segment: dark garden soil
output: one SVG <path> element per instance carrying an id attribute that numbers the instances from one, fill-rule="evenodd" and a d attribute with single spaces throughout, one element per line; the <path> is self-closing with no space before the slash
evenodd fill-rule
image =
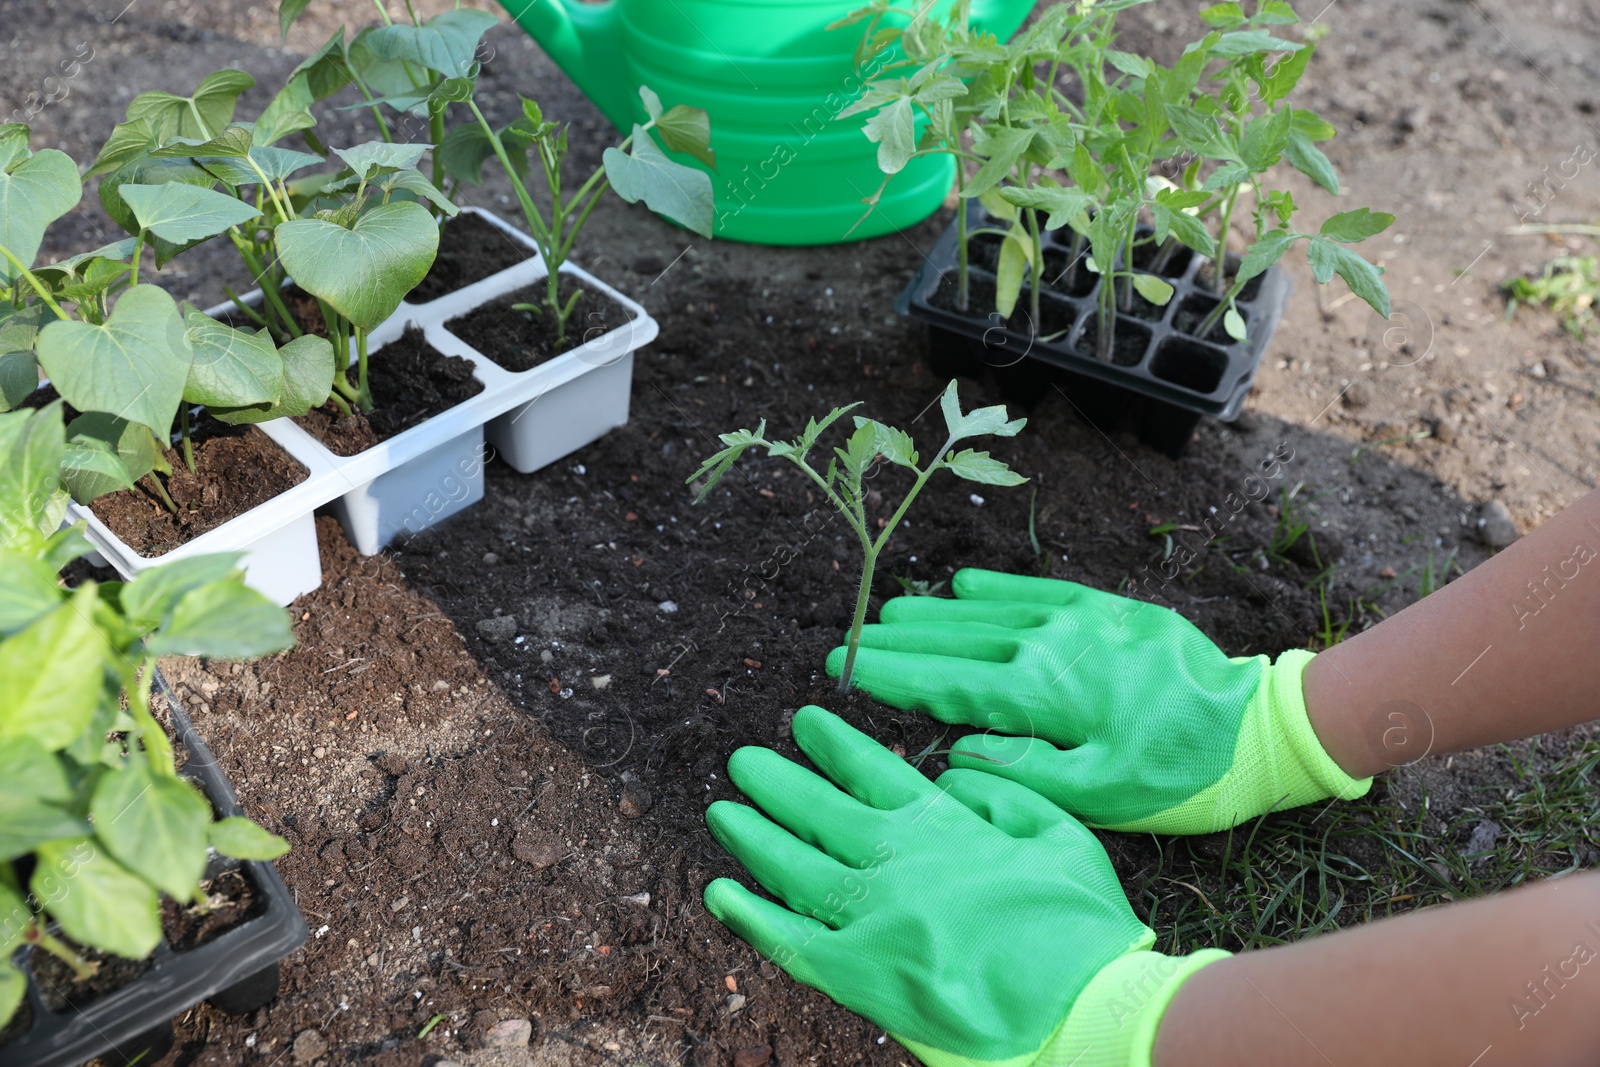
<path id="1" fill-rule="evenodd" d="M 632 316 L 623 306 L 603 293 L 585 290 L 579 298 L 568 320 L 566 337 L 560 350 L 556 346 L 554 325 L 548 314 L 515 308 L 516 304 L 541 304 L 547 291 L 542 281 L 532 286 L 507 295 L 474 310 L 469 314 L 446 321 L 446 328 L 504 369 L 514 373 L 528 370 L 569 349 L 595 338 L 630 321 Z M 563 276 L 559 289 L 559 300 L 564 304 L 571 296 L 577 283 Z"/>
<path id="2" fill-rule="evenodd" d="M 178 509 L 173 513 L 147 485 L 155 475 L 147 475 L 136 487 L 98 497 L 91 505 L 95 515 L 119 538 L 144 557 L 158 556 L 170 551 L 292 488 L 307 477 L 306 469 L 257 427 L 231 427 L 202 416 L 191 428 L 196 472 L 190 472 L 179 449 L 167 449 L 165 458 L 172 468 L 171 476 L 162 476 L 162 483 Z"/>
<path id="3" fill-rule="evenodd" d="M 434 300 L 522 262 L 531 256 L 528 248 L 510 239 L 504 232 L 477 215 L 464 214 L 446 222 L 441 230 L 439 249 L 434 264 L 425 278 L 406 298 L 415 304 Z"/>
<path id="4" fill-rule="evenodd" d="M 168 898 L 162 899 L 162 927 L 168 944 L 177 952 L 190 951 L 224 932 L 266 912 L 266 898 L 257 892 L 256 885 L 242 868 L 234 867 L 220 871 L 202 884 L 208 899 L 204 907 L 180 903 Z"/>
<path id="5" fill-rule="evenodd" d="M 490 464 L 484 503 L 388 555 L 360 558 L 323 519 L 324 587 L 293 604 L 299 647 L 253 666 L 173 660 L 163 666 L 253 815 L 294 845 L 278 865 L 313 929 L 273 1005 L 237 1020 L 204 1006 L 182 1016 L 171 1064 L 583 1065 L 898 1065 L 910 1059 L 873 1026 L 780 974 L 706 914 L 699 893 L 713 876 L 745 877 L 704 830 L 704 806 L 736 795 L 724 778 L 728 752 L 750 742 L 796 754 L 785 725 L 795 707 L 816 700 L 911 754 L 951 740 L 925 718 L 834 695 L 820 668 L 849 615 L 856 551 L 791 469 L 751 457 L 699 508 L 682 482 L 723 432 L 767 418 L 775 434 L 849 400 L 928 441 L 940 428 L 924 333 L 888 310 L 953 212 L 896 236 L 828 249 L 769 249 L 697 240 L 635 208 L 607 201 L 589 219 L 574 259 L 651 309 L 662 334 L 637 360 L 632 422 L 530 477 Z M 1342 130 L 1325 148 L 1341 171 L 1349 204 L 1395 212 L 1397 225 L 1362 249 L 1381 261 L 1405 326 L 1379 321 L 1335 284 L 1319 295 L 1302 260 L 1288 266 L 1296 285 L 1243 419 L 1229 428 L 1207 421 L 1181 461 L 1142 448 L 1123 426 L 1085 422 L 1080 397 L 1060 380 L 1021 392 L 1031 422 L 1021 435 L 989 446 L 1032 481 L 1016 490 L 933 482 L 883 561 L 874 599 L 898 593 L 897 576 L 945 584 L 957 565 L 991 566 L 1074 579 L 1170 604 L 1234 655 L 1317 645 L 1322 620 L 1309 553 L 1262 562 L 1288 496 L 1336 568 L 1327 603 L 1358 629 L 1416 599 L 1423 566 L 1470 567 L 1487 556 L 1476 526 L 1483 504 L 1501 501 L 1524 531 L 1597 484 L 1595 354 L 1536 311 L 1504 323 L 1498 281 L 1578 247 L 1503 236 L 1530 204 L 1526 188 L 1587 143 L 1599 46 L 1582 6 L 1453 8 L 1410 0 L 1398 5 L 1334 5 L 1302 97 Z M 37 140 L 91 159 L 134 86 L 187 91 L 206 70 L 241 65 L 261 79 L 239 110 L 256 116 L 276 82 L 347 19 L 366 22 L 370 4 L 315 4 L 283 50 L 272 8 L 176 3 L 108 21 L 42 0 L 23 0 L 30 27 L 0 82 L 20 102 L 59 58 L 31 41 L 92 39 L 99 51 L 64 103 L 32 118 Z M 479 89 L 492 122 L 512 121 L 519 92 L 573 123 L 571 174 L 594 167 L 615 131 L 519 30 L 494 29 Z M 1226 842 L 1102 834 L 1137 909 L 1170 937 L 1172 908 L 1210 878 Z M 1436 833 L 1509 783 L 1506 754 L 1486 749 L 1391 772 L 1378 787 Z M 152 277 L 203 307 L 243 281 L 227 248 L 180 258 Z M 1130 11 L 1121 45 L 1169 62 L 1199 23 L 1179 4 Z M 65 253 L 122 237 L 90 202 L 50 232 Z M 1593 182 L 1570 181 L 1537 221 L 1591 221 L 1600 208 Z M 378 134 L 359 109 L 321 118 L 324 143 L 357 144 Z M 530 1020 L 530 1047 L 484 1048 L 494 1025 Z M 967 404 L 999 402 L 1007 375 L 962 382 Z M 1223 542 L 1207 538 L 1256 477 L 1269 493 L 1226 520 Z M 514 208 L 503 180 L 465 191 L 496 211 Z M 1161 576 L 1168 552 L 1186 560 L 1178 578 Z"/>
<path id="6" fill-rule="evenodd" d="M 337 456 L 353 456 L 407 430 L 481 392 L 484 385 L 473 376 L 471 362 L 460 356 L 444 355 L 428 344 L 421 329 L 408 326 L 401 337 L 368 354 L 369 381 L 375 410 L 344 416 L 330 403 L 294 421 Z"/>
<path id="7" fill-rule="evenodd" d="M 1004 326 L 1024 336 L 1049 337 L 1071 331 L 1077 311 L 1065 302 L 1041 294 L 1039 321 L 1036 327 L 1032 320 L 1027 284 L 1009 318 L 1003 321 Z M 969 310 L 963 314 L 956 309 L 957 281 L 953 273 L 943 276 L 930 301 L 935 307 L 970 316 L 982 324 L 999 325 L 1000 321 L 995 308 L 995 281 L 981 274 L 969 273 Z M 990 317 L 983 318 L 986 310 Z"/>
<path id="8" fill-rule="evenodd" d="M 80 980 L 63 960 L 46 952 L 34 950 L 30 961 L 33 974 L 46 1006 L 51 1012 L 61 1012 L 84 1006 L 135 981 L 151 967 L 151 960 L 129 960 L 93 949 L 86 949 L 65 941 L 87 963 L 94 967 L 94 975 Z"/>

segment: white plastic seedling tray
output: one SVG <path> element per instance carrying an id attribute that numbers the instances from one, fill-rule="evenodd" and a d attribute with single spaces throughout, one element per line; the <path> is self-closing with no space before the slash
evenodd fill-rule
<path id="1" fill-rule="evenodd" d="M 467 358 L 484 389 L 451 409 L 352 457 L 338 457 L 289 419 L 273 420 L 258 427 L 308 469 L 302 483 L 167 554 L 142 557 L 110 532 L 87 507 L 71 505 L 71 517 L 88 520 L 89 537 L 104 559 L 126 578 L 166 561 L 209 552 L 241 551 L 248 583 L 281 604 L 319 586 L 321 573 L 312 512 L 328 504 L 360 553 L 374 554 L 396 538 L 418 533 L 483 498 L 483 465 L 496 453 L 524 474 L 556 460 L 627 421 L 634 351 L 656 338 L 660 327 L 642 306 L 571 263 L 562 266 L 588 290 L 605 294 L 633 316 L 628 322 L 526 372 L 507 372 L 450 332 L 443 324 L 482 304 L 531 285 L 547 276 L 532 241 L 489 213 L 470 208 L 529 250 L 531 259 L 424 305 L 404 304 L 370 335 L 369 357 L 414 322 L 438 351 Z M 234 306 L 225 302 L 207 310 L 213 316 L 226 315 Z M 261 298 L 257 290 L 240 298 L 252 304 Z"/>

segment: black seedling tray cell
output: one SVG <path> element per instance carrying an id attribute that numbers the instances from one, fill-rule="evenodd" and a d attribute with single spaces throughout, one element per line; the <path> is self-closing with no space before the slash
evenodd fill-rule
<path id="1" fill-rule="evenodd" d="M 279 985 L 279 961 L 307 940 L 307 925 L 273 864 L 267 862 L 220 860 L 214 860 L 208 876 L 235 864 L 252 884 L 261 911 L 190 951 L 176 951 L 164 942 L 158 946 L 145 973 L 131 983 L 95 999 L 78 1010 L 63 1013 L 50 1010 L 32 979 L 25 955 L 18 962 L 30 979 L 22 1013 L 31 1012 L 33 1023 L 27 1031 L 0 1046 L 0 1067 L 75 1067 L 97 1056 L 110 1063 L 154 1063 L 170 1048 L 173 1038 L 170 1019 L 205 999 L 228 1014 L 246 1014 L 273 1000 Z M 167 700 L 175 735 L 188 757 L 180 772 L 200 786 L 221 817 L 243 815 L 234 792 L 193 725 L 158 673 L 155 679 L 155 692 Z"/>
<path id="2" fill-rule="evenodd" d="M 1026 285 L 1011 318 L 1003 322 L 993 310 L 994 249 L 969 246 L 969 294 L 974 314 L 962 314 L 933 302 L 941 286 L 955 286 L 957 263 L 955 223 L 950 224 L 896 303 L 896 311 L 929 324 L 932 362 L 949 367 L 961 350 L 991 367 L 1008 369 L 1005 377 L 1035 384 L 1045 380 L 1033 373 L 1021 373 L 1030 359 L 1066 371 L 1079 411 L 1094 424 L 1113 423 L 1131 409 L 1142 438 L 1169 453 L 1178 455 L 1202 414 L 1230 422 L 1239 416 L 1272 334 L 1281 319 L 1290 289 L 1290 279 L 1274 266 L 1247 285 L 1236 305 L 1246 321 L 1249 342 L 1235 342 L 1217 324 L 1205 339 L 1193 332 L 1219 300 L 1198 278 L 1209 261 L 1180 247 L 1159 275 L 1175 287 L 1172 299 L 1162 308 L 1136 299 L 1137 313 L 1118 312 L 1113 362 L 1102 362 L 1095 354 L 1100 279 L 1079 265 L 1075 278 L 1063 274 L 1072 254 L 1067 230 L 1046 234 L 1042 245 L 1045 287 L 1041 294 L 1041 324 L 1029 323 L 1029 291 Z M 969 212 L 969 230 L 990 224 L 976 204 Z M 1142 245 L 1134 259 L 1142 269 L 1149 254 Z M 1230 274 L 1237 265 L 1237 256 L 1229 255 Z"/>

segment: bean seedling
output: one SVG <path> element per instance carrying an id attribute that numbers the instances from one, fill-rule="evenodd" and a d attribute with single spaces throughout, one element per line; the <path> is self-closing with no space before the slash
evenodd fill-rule
<path id="1" fill-rule="evenodd" d="M 924 467 L 909 433 L 859 415 L 853 417 L 855 430 L 844 447 L 835 447 L 825 471 L 819 471 L 807 459 L 822 434 L 834 423 L 859 406 L 859 402 L 834 409 L 820 420 L 810 419 L 804 433 L 792 441 L 767 440 L 765 419 L 754 430 L 742 429 L 719 436 L 725 448 L 708 458 L 688 480 L 705 479 L 694 502 L 701 502 L 747 449 L 764 447 L 769 457 L 788 459 L 820 488 L 857 535 L 864 555 L 856 605 L 848 637 L 845 663 L 839 681 L 839 692 L 848 692 L 869 600 L 876 563 L 917 495 L 935 472 L 946 469 L 963 479 L 989 485 L 1012 486 L 1028 481 L 987 452 L 972 449 L 954 450 L 956 443 L 978 436 L 1014 437 L 1025 425 L 1026 419 L 1008 420 L 1005 407 L 998 405 L 961 412 L 956 383 L 952 379 L 940 399 L 948 437 Z M 916 480 L 874 538 L 864 482 L 872 467 L 880 460 L 916 473 Z"/>

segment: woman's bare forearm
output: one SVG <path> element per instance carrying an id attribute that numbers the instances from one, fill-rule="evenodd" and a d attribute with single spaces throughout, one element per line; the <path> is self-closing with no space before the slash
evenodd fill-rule
<path id="1" fill-rule="evenodd" d="M 1407 1067 L 1592 1067 L 1600 1058 L 1600 874 L 1568 877 L 1448 908 L 1427 910 L 1287 946 L 1242 954 L 1203 968 L 1184 984 L 1164 1015 L 1157 1034 L 1153 1067 L 1326 1067 L 1403 1065 Z"/>
<path id="2" fill-rule="evenodd" d="M 1596 491 L 1469 573 L 1376 626 L 1318 655 L 1305 669 L 1304 692 L 1310 721 L 1328 754 L 1351 776 L 1364 777 L 1432 752 L 1450 752 L 1523 737 L 1600 718 L 1600 493 Z"/>

